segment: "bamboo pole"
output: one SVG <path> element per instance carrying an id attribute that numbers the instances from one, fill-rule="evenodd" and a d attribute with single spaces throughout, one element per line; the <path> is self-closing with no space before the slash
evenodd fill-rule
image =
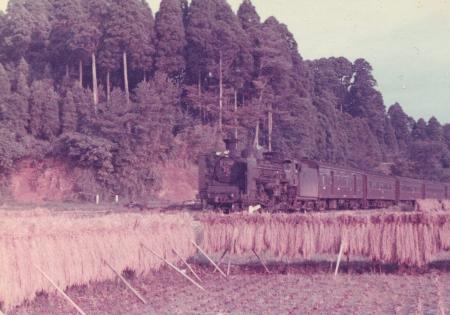
<path id="1" fill-rule="evenodd" d="M 40 268 L 35 264 L 33 264 L 36 269 L 49 281 L 64 298 L 81 314 L 84 315 L 86 315 L 86 313 L 69 297 L 53 280 Z"/>
<path id="2" fill-rule="evenodd" d="M 182 257 L 178 253 L 173 247 L 172 249 L 173 251 L 180 260 L 188 267 L 192 274 L 196 277 L 199 282 L 202 282 L 201 278 L 200 278 L 190 265 L 191 264 L 188 264 L 186 260 Z"/>
<path id="3" fill-rule="evenodd" d="M 208 259 L 211 263 L 221 274 L 224 278 L 227 278 L 226 274 L 225 274 L 215 262 L 201 249 L 199 245 L 198 245 L 193 241 L 190 242 Z"/>
<path id="4" fill-rule="evenodd" d="M 265 269 L 267 273 L 271 273 L 270 272 L 266 265 L 262 259 L 260 257 L 255 251 L 253 248 L 252 251 L 254 254 L 258 259 L 262 265 Z"/>
<path id="5" fill-rule="evenodd" d="M 104 264 L 108 266 L 119 278 L 128 288 L 143 304 L 147 304 L 147 302 L 137 290 L 133 288 L 129 282 L 116 270 L 105 260 L 103 259 Z"/>
<path id="6" fill-rule="evenodd" d="M 202 290 L 206 292 L 206 290 L 199 284 L 187 275 L 174 265 L 168 261 L 163 257 L 159 255 L 154 251 L 143 244 L 141 242 L 141 246 L 163 261 L 176 271 L 179 273 L 193 284 Z"/>
<path id="7" fill-rule="evenodd" d="M 221 263 L 222 263 L 223 259 L 229 250 L 229 248 L 227 248 L 223 253 L 220 258 L 217 264 L 219 267 Z M 215 273 L 217 270 L 218 269 L 214 269 L 213 273 Z"/>
<path id="8" fill-rule="evenodd" d="M 334 276 L 337 276 L 339 270 L 340 262 L 342 257 L 344 245 L 344 241 L 341 241 L 340 249 L 339 252 L 336 265 L 335 272 Z"/>

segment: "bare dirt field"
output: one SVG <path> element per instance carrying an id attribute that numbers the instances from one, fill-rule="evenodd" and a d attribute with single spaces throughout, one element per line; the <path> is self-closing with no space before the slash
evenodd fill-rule
<path id="1" fill-rule="evenodd" d="M 399 269 L 392 266 L 383 266 L 379 268 L 365 262 L 344 263 L 340 274 L 335 278 L 330 270 L 330 262 L 288 264 L 270 264 L 271 274 L 264 273 L 264 269 L 254 261 L 244 266 L 232 265 L 230 277 L 226 280 L 201 261 L 197 260 L 194 268 L 203 280 L 202 284 L 208 292 L 199 290 L 171 269 L 164 268 L 157 272 L 144 276 L 135 277 L 129 281 L 147 298 L 148 304 L 144 305 L 121 283 L 113 281 L 71 288 L 66 291 L 81 307 L 88 314 L 229 314 L 450 314 L 450 264 L 449 260 L 436 263 L 426 270 Z M 8 314 L 78 314 L 60 295 L 49 295 L 42 294 L 33 301 L 19 307 Z"/>

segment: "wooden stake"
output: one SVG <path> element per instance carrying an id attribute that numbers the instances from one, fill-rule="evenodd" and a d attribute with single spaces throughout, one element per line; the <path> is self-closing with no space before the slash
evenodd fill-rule
<path id="1" fill-rule="evenodd" d="M 346 255 L 347 269 L 347 273 L 350 273 L 350 262 L 349 264 L 350 259 L 350 255 L 348 252 Z"/>
<path id="2" fill-rule="evenodd" d="M 196 286 L 202 290 L 206 292 L 206 290 L 199 284 L 187 275 L 184 273 L 177 267 L 168 261 L 163 257 L 159 255 L 151 249 L 147 247 L 143 244 L 141 242 L 141 246 L 163 261 L 171 267 Z"/>
<path id="3" fill-rule="evenodd" d="M 184 258 L 179 255 L 177 251 L 173 248 L 172 249 L 173 251 L 180 260 L 188 267 L 192 274 L 196 277 L 198 281 L 202 282 L 202 280 L 201 279 L 193 269 L 187 262 Z"/>
<path id="4" fill-rule="evenodd" d="M 229 248 L 227 248 L 223 253 L 220 258 L 217 264 L 219 267 L 221 263 L 222 263 L 223 259 L 229 250 Z M 218 269 L 214 269 L 213 273 L 215 273 L 217 270 Z"/>
<path id="5" fill-rule="evenodd" d="M 335 270 L 335 274 L 333 275 L 337 276 L 340 264 L 341 258 L 343 253 L 344 241 L 341 241 L 340 250 L 338 256 Z"/>
<path id="6" fill-rule="evenodd" d="M 56 289 L 70 304 L 76 308 L 79 313 L 83 315 L 87 315 L 86 314 L 70 297 L 59 287 L 58 286 L 44 271 L 37 266 L 38 265 L 33 264 L 36 269 L 53 285 Z"/>
<path id="7" fill-rule="evenodd" d="M 119 278 L 140 301 L 144 303 L 142 304 L 147 304 L 147 302 L 136 289 L 134 289 L 128 281 L 116 270 L 105 260 L 103 260 L 104 264 L 108 266 Z"/>
<path id="8" fill-rule="evenodd" d="M 260 257 L 255 251 L 255 250 L 252 249 L 252 251 L 254 254 L 258 259 L 262 265 L 265 269 L 267 273 L 271 273 L 270 272 L 266 265 Z"/>
<path id="9" fill-rule="evenodd" d="M 190 242 L 205 256 L 222 275 L 225 279 L 227 277 L 226 275 L 214 261 L 201 249 L 199 245 L 198 245 L 193 241 Z"/>

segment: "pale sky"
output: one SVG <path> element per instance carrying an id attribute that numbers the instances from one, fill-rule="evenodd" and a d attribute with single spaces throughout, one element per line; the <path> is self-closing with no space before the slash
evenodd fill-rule
<path id="1" fill-rule="evenodd" d="M 374 74 L 387 106 L 397 102 L 401 103 L 405 111 L 416 119 L 420 117 L 427 119 L 434 115 L 443 123 L 450 123 L 450 0 L 252 0 L 263 20 L 271 15 L 287 25 L 297 40 L 301 55 L 306 59 L 315 59 L 323 57 L 343 56 L 351 60 L 362 57 L 368 60 L 374 68 Z M 159 7 L 159 0 L 148 0 L 154 13 Z M 228 0 L 236 11 L 242 0 Z M 0 0 L 0 8 L 5 9 L 7 0 Z"/>

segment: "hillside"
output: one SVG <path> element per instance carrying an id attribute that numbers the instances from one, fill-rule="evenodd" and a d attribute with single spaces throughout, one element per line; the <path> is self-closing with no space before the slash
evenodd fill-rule
<path id="1" fill-rule="evenodd" d="M 216 148 L 223 137 L 237 135 L 242 147 L 253 144 L 256 137 L 259 144 L 296 157 L 307 157 L 336 164 L 369 169 L 382 167 L 393 174 L 437 180 L 450 180 L 450 124 L 442 126 L 436 118 L 416 121 L 405 113 L 401 104 L 385 104 L 369 62 L 363 58 L 351 61 L 343 57 L 314 60 L 303 60 L 297 42 L 286 26 L 273 16 L 262 22 L 250 0 L 244 0 L 236 14 L 224 0 L 192 0 L 189 6 L 186 0 L 162 0 L 160 9 L 155 15 L 144 0 L 10 0 L 6 14 L 0 13 L 0 187 L 2 196 L 39 196 L 46 199 L 90 200 L 96 192 L 107 198 L 116 194 L 132 200 L 149 198 L 168 185 L 163 179 L 169 161 L 183 161 L 191 170 L 199 153 Z M 174 178 L 172 170 L 167 175 Z"/>

